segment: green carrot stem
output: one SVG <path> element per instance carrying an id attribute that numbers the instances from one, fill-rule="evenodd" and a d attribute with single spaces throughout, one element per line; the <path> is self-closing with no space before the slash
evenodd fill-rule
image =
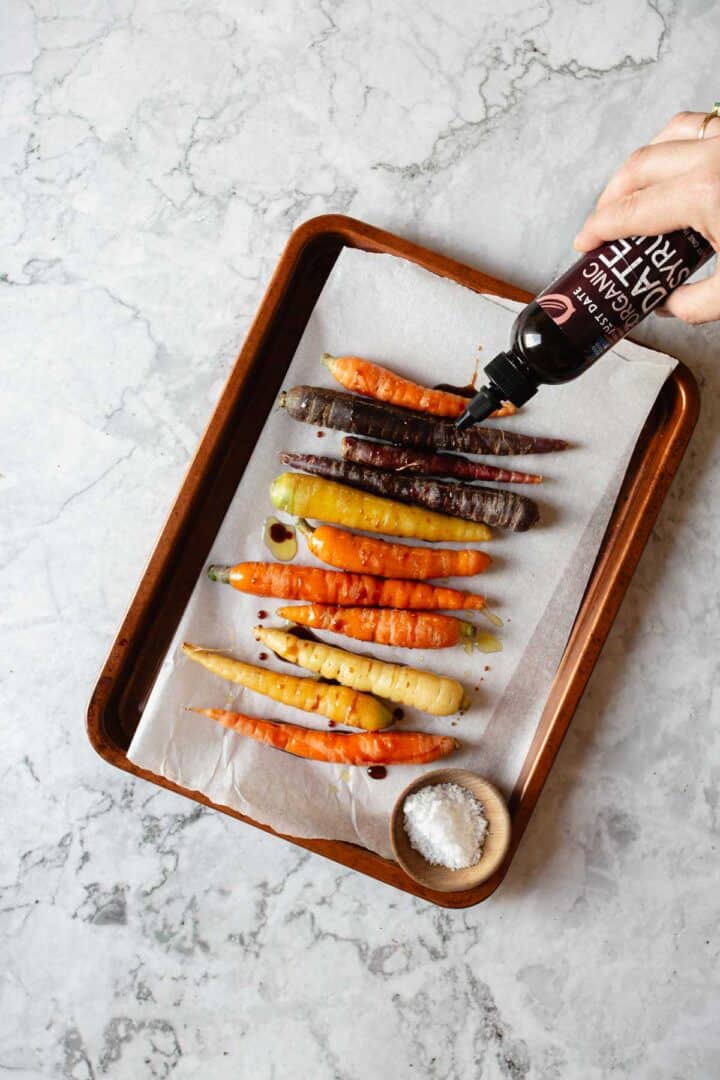
<path id="1" fill-rule="evenodd" d="M 216 582 L 229 584 L 231 567 L 229 566 L 215 565 L 211 565 L 207 572 L 210 579 Z"/>

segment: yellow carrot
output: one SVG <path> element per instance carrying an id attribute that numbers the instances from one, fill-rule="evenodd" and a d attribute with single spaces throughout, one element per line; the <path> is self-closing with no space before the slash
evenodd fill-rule
<path id="1" fill-rule="evenodd" d="M 307 641 L 281 630 L 258 626 L 253 631 L 257 640 L 261 641 L 280 656 L 306 669 L 359 691 L 368 692 L 401 704 L 414 707 L 431 714 L 445 716 L 458 711 L 463 701 L 463 687 L 457 680 L 394 663 L 383 662 L 318 642 Z"/>
<path id="2" fill-rule="evenodd" d="M 335 686 L 307 678 L 281 674 L 234 659 L 221 653 L 186 643 L 182 647 L 185 655 L 220 677 L 267 696 L 274 700 L 306 711 L 320 714 L 337 723 L 373 730 L 381 729 L 392 723 L 392 710 L 384 703 L 368 695 L 354 691 L 344 686 Z"/>
<path id="3" fill-rule="evenodd" d="M 410 537 L 430 541 L 485 541 L 491 538 L 491 531 L 486 525 L 468 521 L 398 502 L 319 477 L 285 472 L 274 480 L 270 489 L 271 501 L 276 508 L 299 517 L 308 517 L 369 532 L 402 537 Z"/>

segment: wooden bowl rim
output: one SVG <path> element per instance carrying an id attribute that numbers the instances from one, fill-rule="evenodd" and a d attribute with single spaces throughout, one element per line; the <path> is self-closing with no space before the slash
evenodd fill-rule
<path id="1" fill-rule="evenodd" d="M 496 785 L 486 777 L 472 770 L 457 768 L 445 768 L 431 771 L 416 778 L 401 791 L 394 804 L 389 821 L 390 842 L 395 860 L 413 880 L 427 887 L 444 892 L 456 892 L 477 886 L 492 876 L 503 862 L 510 844 L 512 824 L 506 800 Z M 504 835 L 502 843 L 491 860 L 483 864 L 483 856 L 475 866 L 454 870 L 428 863 L 419 852 L 412 851 L 427 870 L 420 874 L 405 858 L 396 841 L 396 833 L 404 829 L 402 810 L 405 798 L 424 787 L 445 783 L 453 783 L 472 791 L 468 786 L 468 778 L 481 782 L 497 801 L 497 809 L 488 819 L 488 831 L 493 827 Z"/>

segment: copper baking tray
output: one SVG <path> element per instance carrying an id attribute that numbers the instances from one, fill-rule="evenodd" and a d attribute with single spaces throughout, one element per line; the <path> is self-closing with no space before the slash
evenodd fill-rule
<path id="1" fill-rule="evenodd" d="M 313 308 L 343 246 L 399 256 L 476 291 L 524 301 L 529 293 L 460 263 L 352 218 L 329 214 L 307 221 L 291 235 L 109 654 L 88 706 L 87 727 L 91 744 L 104 759 L 119 768 L 272 833 L 273 829 L 130 763 L 126 754 L 161 662 L 278 391 Z M 681 363 L 665 384 L 640 435 L 580 608 L 531 745 L 509 802 L 512 821 L 512 840 L 507 859 L 495 876 L 477 888 L 450 894 L 431 891 L 414 882 L 396 863 L 361 847 L 335 840 L 282 838 L 438 905 L 457 908 L 471 906 L 488 897 L 503 879 L 609 631 L 700 412 L 696 379 Z"/>

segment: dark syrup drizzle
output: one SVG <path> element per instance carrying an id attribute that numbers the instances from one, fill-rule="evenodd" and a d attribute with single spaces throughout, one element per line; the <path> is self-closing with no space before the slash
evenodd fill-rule
<path id="1" fill-rule="evenodd" d="M 271 540 L 276 544 L 280 544 L 293 539 L 294 537 L 294 532 L 281 523 L 277 522 L 271 525 L 269 529 L 269 535 Z"/>

